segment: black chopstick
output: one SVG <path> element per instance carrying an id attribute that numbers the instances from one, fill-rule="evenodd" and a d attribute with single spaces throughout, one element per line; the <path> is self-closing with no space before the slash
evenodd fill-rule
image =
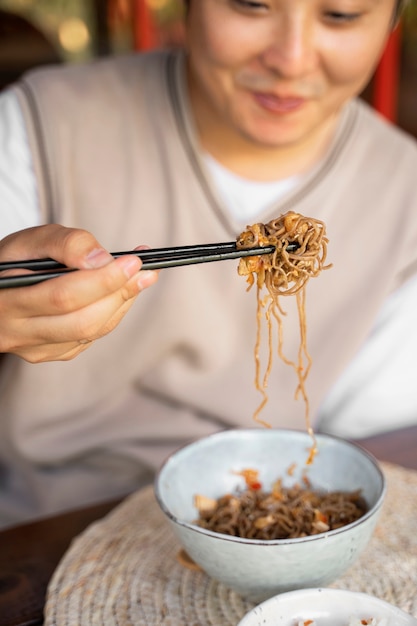
<path id="1" fill-rule="evenodd" d="M 227 242 L 225 243 L 219 243 L 195 245 L 161 248 L 116 252 L 110 253 L 114 258 L 118 258 L 122 256 L 129 255 L 139 256 L 142 259 L 157 260 L 163 257 L 172 257 L 192 255 L 198 255 L 205 252 L 224 252 L 236 250 L 236 242 Z M 56 269 L 68 269 L 66 266 L 50 258 L 36 259 L 31 260 L 0 263 L 0 271 L 15 269 L 23 269 L 37 271 Z"/>
<path id="2" fill-rule="evenodd" d="M 244 249 L 238 249 L 235 242 L 222 243 L 140 250 L 117 252 L 111 253 L 115 259 L 126 255 L 134 255 L 140 257 L 143 261 L 142 269 L 151 270 L 239 258 L 249 256 L 257 256 L 274 252 L 274 246 L 257 247 Z M 46 270 L 38 273 L 12 276 L 0 278 L 0 289 L 28 286 L 61 276 L 72 271 L 77 271 L 51 259 L 34 259 L 32 260 L 0 263 L 0 271 L 15 269 L 23 269 L 35 271 Z M 288 244 L 287 251 L 292 252 L 298 248 L 298 244 Z"/>

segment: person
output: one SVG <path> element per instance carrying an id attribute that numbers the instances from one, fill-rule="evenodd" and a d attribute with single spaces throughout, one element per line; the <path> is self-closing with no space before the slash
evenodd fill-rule
<path id="1" fill-rule="evenodd" d="M 379 117 L 358 95 L 369 81 L 403 4 L 394 0 L 190 0 L 187 11 L 185 50 L 122 55 L 85 64 L 32 71 L 0 97 L 1 209 L 0 261 L 51 257 L 79 271 L 29 287 L 0 290 L 0 350 L 3 354 L 0 379 L 1 467 L 0 509 L 3 525 L 127 493 L 147 482 L 171 451 L 189 441 L 229 427 L 257 428 L 251 417 L 260 400 L 253 383 L 256 328 L 256 293 L 249 292 L 233 261 L 141 272 L 141 260 L 132 254 L 114 260 L 110 251 L 234 240 L 251 223 L 266 222 L 290 210 L 324 221 L 329 239 L 328 260 L 333 266 L 307 284 L 307 343 L 313 362 L 306 385 L 314 427 L 351 438 L 416 422 L 417 396 L 412 375 L 416 341 L 413 316 L 417 294 L 417 198 L 415 180 L 417 153 L 415 140 Z M 303 402 L 294 399 L 297 375 L 276 354 L 262 418 L 274 427 L 306 428 Z M 297 354 L 301 337 L 294 298 L 285 298 L 284 352 L 290 358 Z"/>

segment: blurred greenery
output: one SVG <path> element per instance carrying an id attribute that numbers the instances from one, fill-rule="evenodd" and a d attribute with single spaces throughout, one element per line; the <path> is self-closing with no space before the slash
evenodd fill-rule
<path id="1" fill-rule="evenodd" d="M 181 18 L 183 14 L 183 5 L 181 0 L 172 0 L 162 4 L 161 8 L 156 10 L 156 14 L 158 19 L 161 23 L 165 23 Z"/>

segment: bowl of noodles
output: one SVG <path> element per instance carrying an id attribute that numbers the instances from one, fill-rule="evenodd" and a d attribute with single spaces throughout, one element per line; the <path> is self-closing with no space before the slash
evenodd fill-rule
<path id="1" fill-rule="evenodd" d="M 155 478 L 155 497 L 178 540 L 178 553 L 184 563 L 200 568 L 211 577 L 253 602 L 260 602 L 277 594 L 303 588 L 322 587 L 332 582 L 353 564 L 371 539 L 384 498 L 386 487 L 384 476 L 375 459 L 359 446 L 331 435 L 317 434 L 315 438 L 316 453 L 313 462 L 306 462 L 311 456 L 311 435 L 306 432 L 291 430 L 253 428 L 227 430 L 196 441 L 178 450 L 165 461 Z"/>

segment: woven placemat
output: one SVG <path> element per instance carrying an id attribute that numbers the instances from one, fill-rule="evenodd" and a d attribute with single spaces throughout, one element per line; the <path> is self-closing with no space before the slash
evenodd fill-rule
<path id="1" fill-rule="evenodd" d="M 55 572 L 49 586 L 45 611 L 45 626 L 117 626 L 234 626 L 254 605 L 199 571 L 194 571 L 180 564 L 178 560 L 179 545 L 154 498 L 152 487 L 148 487 L 131 496 L 102 520 L 93 524 L 74 540 Z M 386 464 L 381 465 L 387 479 L 388 488 L 380 519 L 370 544 L 357 562 L 332 587 L 360 591 L 376 596 L 393 604 L 417 617 L 417 472 Z"/>

